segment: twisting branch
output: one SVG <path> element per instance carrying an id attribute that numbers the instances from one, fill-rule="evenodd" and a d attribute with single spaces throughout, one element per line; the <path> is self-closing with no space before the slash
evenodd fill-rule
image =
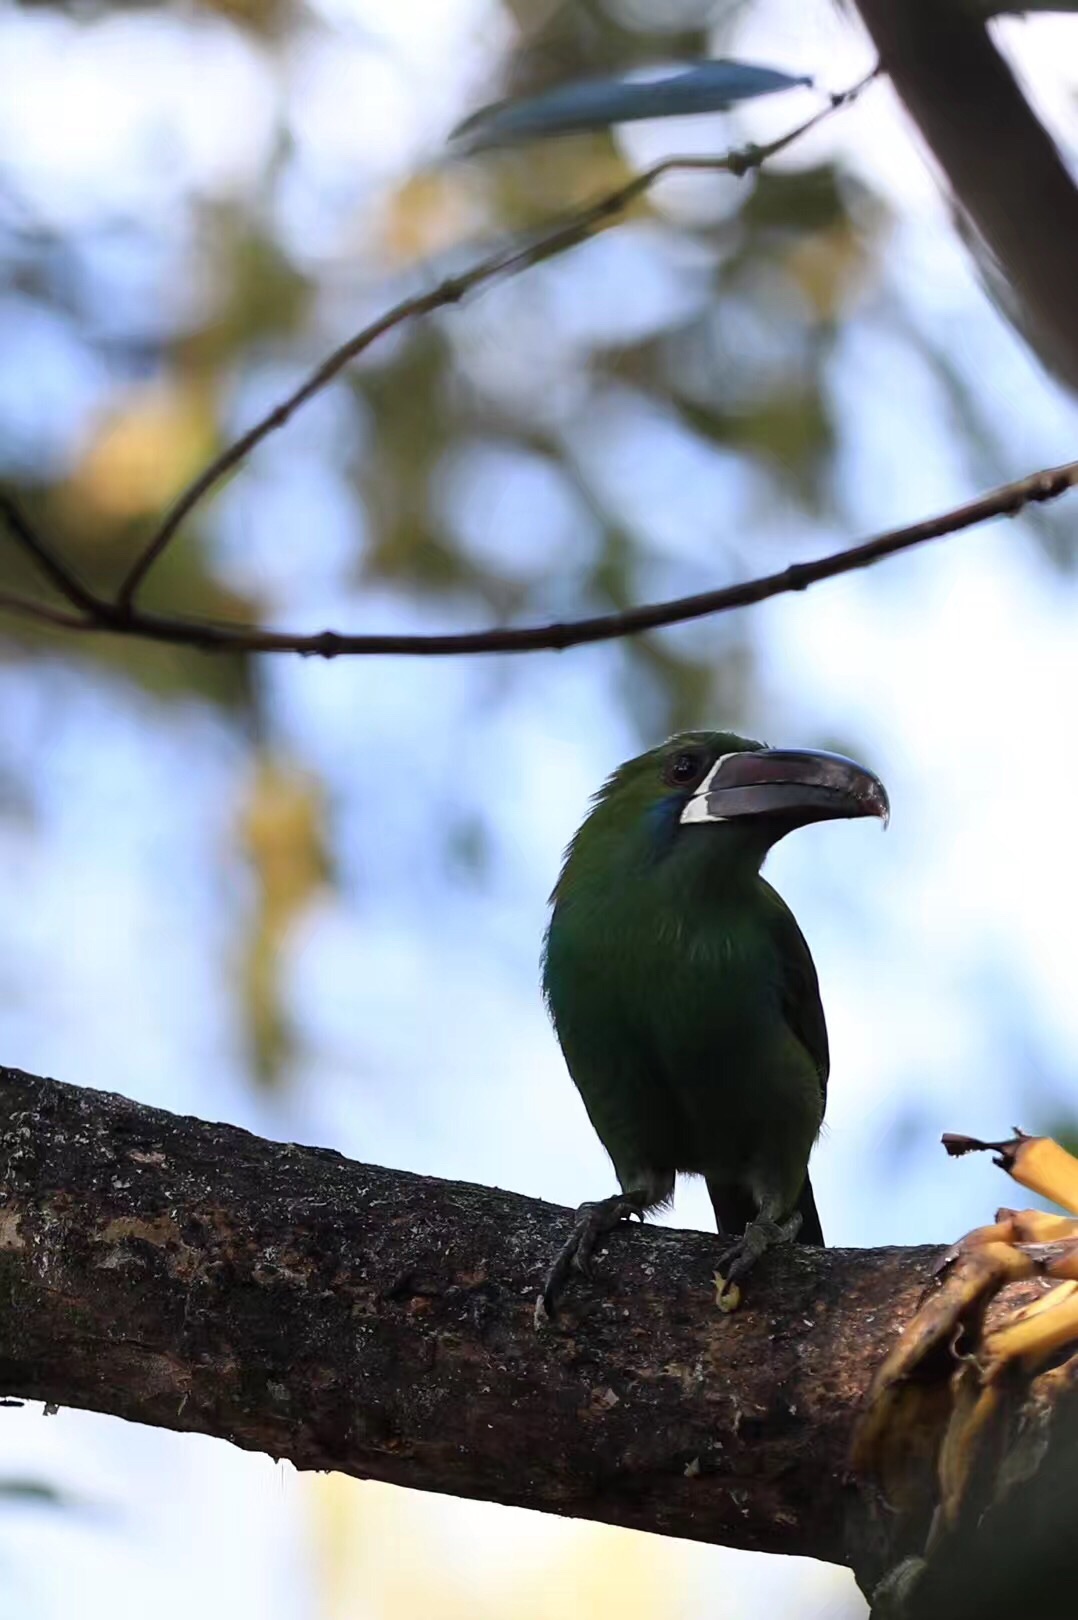
<path id="1" fill-rule="evenodd" d="M 297 389 L 233 442 L 199 474 L 177 499 L 122 582 L 116 599 L 120 610 L 129 610 L 144 579 L 193 509 L 268 436 L 285 425 L 296 412 L 381 337 L 400 326 L 461 301 L 467 295 L 507 275 L 529 268 L 571 249 L 617 218 L 662 178 L 676 172 L 723 172 L 742 177 L 791 146 L 840 108 L 850 104 L 875 77 L 876 69 L 856 84 L 832 96 L 826 106 L 786 134 L 764 145 L 750 145 L 719 156 L 676 156 L 659 161 L 623 185 L 595 200 L 531 241 L 499 251 L 425 293 L 406 298 L 339 347 L 316 368 Z"/>
<path id="2" fill-rule="evenodd" d="M 887 557 L 1002 516 L 1017 516 L 1027 505 L 1055 500 L 1078 484 L 1078 460 L 1053 469 L 1042 470 L 927 520 L 877 535 L 854 546 L 733 585 L 611 613 L 544 625 L 437 634 L 343 633 L 332 630 L 303 634 L 158 614 L 92 596 L 84 613 L 76 614 L 9 594 L 0 594 L 0 611 L 79 633 L 107 633 L 211 651 L 293 653 L 319 657 L 395 655 L 430 656 L 518 653 L 555 650 L 620 638 L 741 608 L 871 565 Z M 21 512 L 16 537 L 21 539 L 29 525 Z M 0 511 L 6 517 L 11 503 L 6 501 Z"/>

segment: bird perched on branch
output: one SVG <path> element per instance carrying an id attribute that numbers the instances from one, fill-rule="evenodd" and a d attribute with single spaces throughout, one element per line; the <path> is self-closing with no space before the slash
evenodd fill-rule
<path id="1" fill-rule="evenodd" d="M 603 786 L 568 849 L 553 895 L 543 960 L 544 992 L 569 1070 L 616 1172 L 621 1192 L 580 1209 L 576 1227 L 550 1272 L 541 1301 L 550 1315 L 572 1268 L 586 1273 L 596 1242 L 620 1221 L 669 1203 L 678 1171 L 704 1175 L 722 1238 L 720 1305 L 735 1306 L 739 1281 L 772 1243 L 793 1239 L 824 1243 L 806 1166 L 824 1116 L 829 1062 L 827 1034 L 814 963 L 792 912 L 759 873 L 771 845 L 797 827 L 829 819 L 890 815 L 881 781 L 855 762 L 830 753 L 773 749 L 726 732 L 693 732 L 679 735 L 619 767 Z"/>

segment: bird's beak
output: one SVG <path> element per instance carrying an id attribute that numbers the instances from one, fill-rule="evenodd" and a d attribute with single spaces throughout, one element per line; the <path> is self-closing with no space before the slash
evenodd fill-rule
<path id="1" fill-rule="evenodd" d="M 890 810 L 887 792 L 877 777 L 851 759 L 822 751 L 757 749 L 729 753 L 721 756 L 682 810 L 682 824 L 727 822 L 746 818 L 773 816 L 792 819 L 795 824 L 822 820 L 874 816 L 888 823 Z"/>

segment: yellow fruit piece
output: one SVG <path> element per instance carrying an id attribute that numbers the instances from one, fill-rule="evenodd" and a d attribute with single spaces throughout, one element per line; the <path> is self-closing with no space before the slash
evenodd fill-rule
<path id="1" fill-rule="evenodd" d="M 940 1452 L 938 1471 L 940 1490 L 940 1509 L 945 1523 L 951 1525 L 956 1522 L 977 1454 L 978 1443 L 991 1419 L 1000 1407 L 1000 1392 L 996 1384 L 981 1388 L 976 1376 L 966 1376 L 957 1382 L 953 1409 Z"/>
<path id="2" fill-rule="evenodd" d="M 999 1149 L 1004 1167 L 1013 1179 L 1043 1197 L 1078 1216 L 1078 1161 L 1050 1137 L 1020 1136 Z"/>
<path id="3" fill-rule="evenodd" d="M 712 1279 L 716 1290 L 715 1303 L 720 1310 L 728 1314 L 736 1310 L 740 1305 L 742 1296 L 741 1291 L 736 1282 L 728 1283 L 717 1271 Z"/>
<path id="4" fill-rule="evenodd" d="M 985 1337 L 983 1354 L 992 1365 L 993 1371 L 1020 1357 L 1028 1368 L 1078 1338 L 1078 1299 L 1071 1284 L 1067 1283 L 1038 1302 L 1039 1309 L 1024 1312 Z"/>

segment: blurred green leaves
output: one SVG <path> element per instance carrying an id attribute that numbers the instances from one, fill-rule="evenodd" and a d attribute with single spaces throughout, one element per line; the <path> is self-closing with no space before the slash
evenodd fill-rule
<path id="1" fill-rule="evenodd" d="M 258 449 L 256 465 L 233 476 L 250 495 L 222 541 L 231 488 L 193 511 L 149 579 L 145 605 L 215 619 L 295 624 L 301 560 L 288 570 L 258 564 L 276 549 L 318 558 L 324 520 L 320 506 L 284 518 L 265 468 L 301 467 L 312 488 L 345 493 L 355 514 L 344 555 L 316 567 L 321 593 L 300 596 L 303 613 L 340 627 L 340 598 L 362 619 L 365 597 L 457 627 L 587 614 L 718 584 L 743 572 L 742 516 L 796 508 L 825 520 L 831 512 L 837 434 L 830 359 L 875 281 L 888 230 L 885 210 L 834 162 L 801 163 L 795 146 L 781 166 L 745 178 L 699 177 L 648 193 L 604 237 L 374 346 L 334 389 L 333 431 L 312 433 L 313 411 Z M 469 102 L 450 103 L 405 160 L 400 139 L 345 160 L 310 134 L 327 126 L 300 114 L 335 91 L 311 69 L 330 24 L 299 3 L 224 0 L 202 7 L 233 26 L 272 119 L 259 167 L 192 181 L 168 215 L 65 207 L 13 163 L 0 168 L 0 209 L 50 222 L 47 230 L 0 234 L 0 256 L 70 349 L 95 368 L 95 401 L 67 424 L 64 454 L 0 464 L 26 511 L 96 589 L 113 589 L 176 495 L 274 398 L 265 379 L 282 378 L 279 396 L 382 309 L 627 181 L 634 167 L 607 130 L 463 163 L 446 163 L 442 142 Z M 9 658 L 80 660 L 169 701 L 215 703 L 247 756 L 245 799 L 232 836 L 254 886 L 236 974 L 254 1073 L 268 1081 L 288 1073 L 294 1040 L 281 965 L 334 869 L 320 785 L 278 740 L 266 684 L 253 661 L 93 636 L 65 639 L 25 625 L 4 628 Z M 703 11 L 617 7 L 582 1 L 514 0 L 518 36 L 467 80 L 470 103 L 594 74 L 619 76 L 647 61 L 738 52 L 730 17 L 710 34 Z M 611 655 L 626 715 L 641 737 L 749 707 L 754 683 L 752 625 L 728 620 L 627 643 Z M 377 70 L 394 60 L 394 40 L 359 24 L 340 33 L 338 54 Z M 649 422 L 661 423 L 666 445 L 708 478 L 650 479 Z M 67 50 L 92 52 L 95 27 L 120 20 L 128 7 L 77 7 Z M 8 542 L 0 546 L 0 591 L 41 589 Z M 714 125 L 718 150 L 742 146 L 748 132 L 735 115 Z M 710 482 L 744 492 L 718 511 L 702 502 Z M 467 837 L 448 859 L 480 871 L 478 847 Z M 625 469 L 643 477 L 645 501 L 624 499 Z M 172 136 L 176 154 L 198 152 L 197 129 Z M 139 44 L 152 99 L 152 34 Z M 118 225 L 123 246 L 110 257 L 100 244 Z M 177 26 L 186 14 L 176 5 L 156 10 Z"/>
<path id="2" fill-rule="evenodd" d="M 55 1486 L 36 1478 L 0 1478 L 0 1512 L 5 1506 L 24 1505 L 66 1509 L 76 1505 L 75 1500 Z"/>

